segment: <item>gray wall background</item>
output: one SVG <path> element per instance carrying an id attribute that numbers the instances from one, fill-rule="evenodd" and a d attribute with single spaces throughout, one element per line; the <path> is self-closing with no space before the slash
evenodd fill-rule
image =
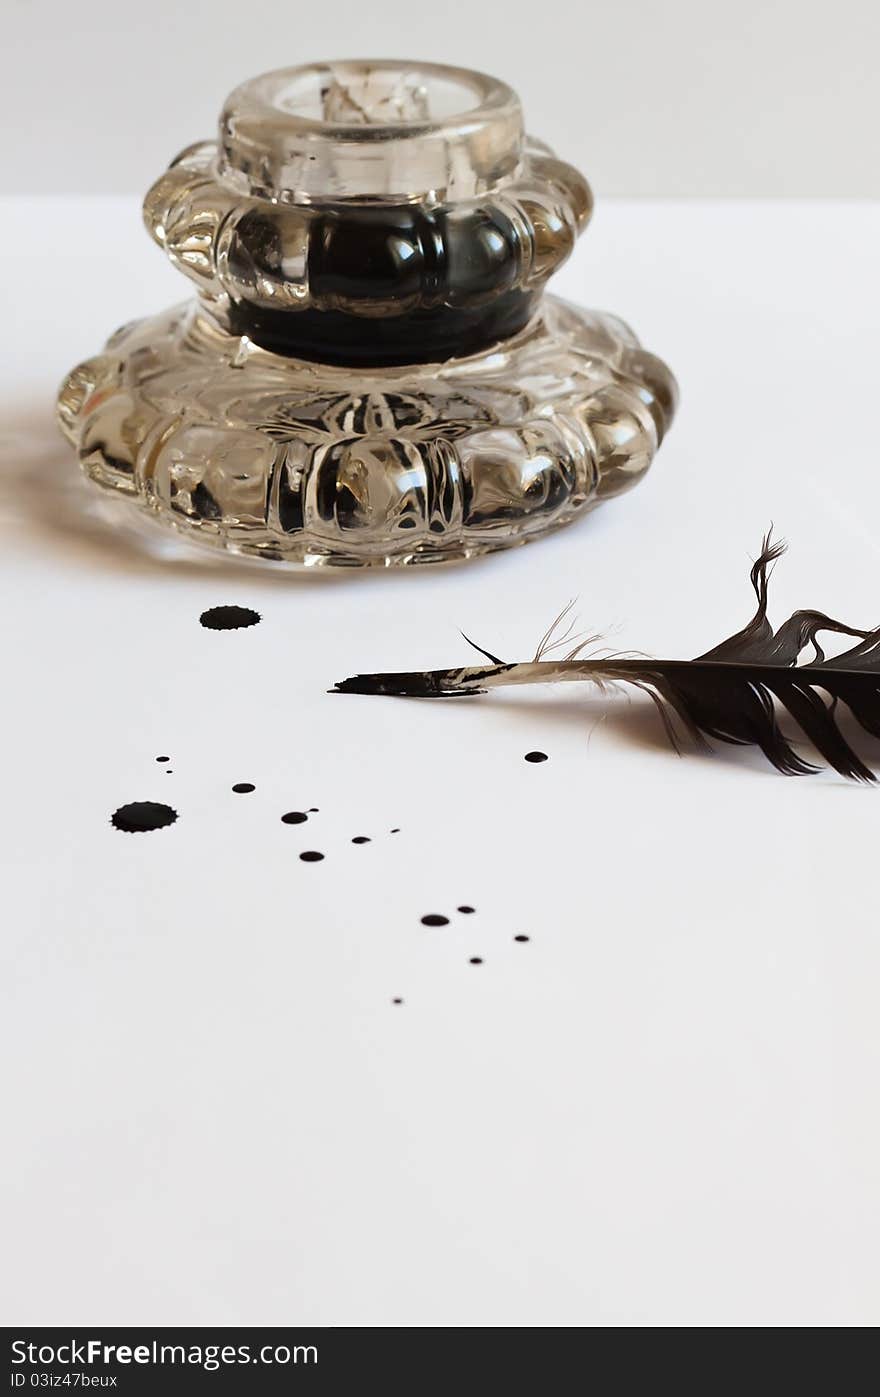
<path id="1" fill-rule="evenodd" d="M 585 171 L 600 194 L 628 196 L 877 196 L 880 192 L 880 83 L 880 2 L 876 0 L 629 0 L 446 0 L 298 0 L 138 0 L 3 0 L 0 108 L 4 134 L 1 159 L 3 192 L 142 192 L 179 148 L 212 133 L 222 99 L 237 82 L 266 69 L 327 57 L 413 56 L 483 68 L 506 79 L 521 93 L 530 128 Z"/>

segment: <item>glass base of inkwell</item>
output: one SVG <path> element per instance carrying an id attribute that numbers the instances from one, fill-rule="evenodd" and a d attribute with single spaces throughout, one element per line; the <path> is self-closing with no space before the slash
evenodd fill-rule
<path id="1" fill-rule="evenodd" d="M 144 208 L 147 228 L 175 265 L 199 287 L 194 301 L 118 330 L 103 352 L 71 371 L 59 395 L 58 418 L 91 481 L 189 538 L 242 556 L 304 566 L 384 566 L 460 559 L 529 541 L 630 487 L 643 475 L 672 419 L 677 391 L 670 371 L 615 317 L 581 310 L 541 293 L 588 221 L 593 201 L 584 178 L 523 132 L 519 102 L 508 87 L 480 74 L 433 65 L 367 61 L 310 66 L 264 75 L 233 92 L 222 113 L 219 140 L 188 148 L 148 192 Z"/>

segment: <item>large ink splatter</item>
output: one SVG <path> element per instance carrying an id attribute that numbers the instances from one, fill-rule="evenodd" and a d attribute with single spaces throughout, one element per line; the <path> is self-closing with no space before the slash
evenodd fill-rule
<path id="1" fill-rule="evenodd" d="M 116 829 L 125 832 L 145 832 L 160 829 L 174 823 L 178 817 L 177 812 L 167 804 L 150 801 L 138 801 L 126 804 L 115 811 L 111 818 L 111 822 Z"/>
<path id="2" fill-rule="evenodd" d="M 200 624 L 205 628 L 215 630 L 227 630 L 248 627 L 259 623 L 261 619 L 260 614 L 252 609 L 233 605 L 223 605 L 210 608 L 203 612 L 200 617 Z"/>

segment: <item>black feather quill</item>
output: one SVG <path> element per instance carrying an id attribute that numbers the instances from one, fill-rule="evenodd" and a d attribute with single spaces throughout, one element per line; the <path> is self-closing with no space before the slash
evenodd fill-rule
<path id="1" fill-rule="evenodd" d="M 390 673 L 355 676 L 336 685 L 336 692 L 422 697 L 459 697 L 476 694 L 501 685 L 579 680 L 602 687 L 624 682 L 646 693 L 656 705 L 673 746 L 680 749 L 676 722 L 693 741 L 705 746 L 707 737 L 734 745 L 756 745 L 780 772 L 803 775 L 819 769 L 800 755 L 779 727 L 778 712 L 784 710 L 827 763 L 845 777 L 868 782 L 876 777 L 846 739 L 838 722 L 838 704 L 844 704 L 864 731 L 880 739 L 880 629 L 855 629 L 816 611 L 797 611 L 774 632 L 767 616 L 768 582 L 773 565 L 786 548 L 767 535 L 749 576 L 757 599 L 757 609 L 745 628 L 691 661 L 617 657 L 577 658 L 587 643 L 583 641 L 561 659 L 541 658 L 555 647 L 551 641 L 556 625 L 545 635 L 534 661 L 512 665 L 499 661 L 477 646 L 493 663 L 483 666 L 409 673 Z M 827 659 L 817 637 L 823 632 L 834 632 L 858 639 L 856 644 L 839 655 Z M 806 664 L 797 661 L 808 646 L 814 652 Z"/>

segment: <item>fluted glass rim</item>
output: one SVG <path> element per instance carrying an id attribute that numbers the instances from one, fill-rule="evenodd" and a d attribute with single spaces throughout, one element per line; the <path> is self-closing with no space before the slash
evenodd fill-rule
<path id="1" fill-rule="evenodd" d="M 502 80 L 477 70 L 420 60 L 360 59 L 303 64 L 267 72 L 238 86 L 226 99 L 220 116 L 218 174 L 237 191 L 280 203 L 365 198 L 411 199 L 434 193 L 462 199 L 490 190 L 517 174 L 525 143 L 522 109 L 516 93 Z M 450 86 L 464 93 L 462 108 L 414 119 L 345 121 L 316 118 L 281 100 L 294 84 L 367 81 L 377 73 L 422 81 L 427 99 Z"/>

